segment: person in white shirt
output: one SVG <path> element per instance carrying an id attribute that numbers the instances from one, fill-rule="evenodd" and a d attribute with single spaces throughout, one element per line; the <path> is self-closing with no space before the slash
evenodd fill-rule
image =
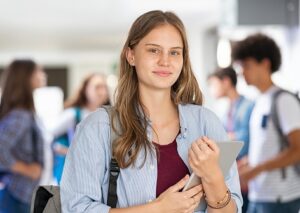
<path id="1" fill-rule="evenodd" d="M 271 78 L 272 74 L 279 69 L 281 62 L 281 57 L 280 50 L 274 40 L 267 36 L 262 34 L 254 34 L 235 44 L 232 55 L 234 60 L 240 64 L 247 84 L 255 86 L 261 93 L 256 102 L 250 120 L 250 144 L 248 158 L 244 159 L 244 165 L 240 175 L 244 180 L 248 180 L 249 190 L 249 199 L 250 201 L 247 213 L 254 213 L 260 212 L 267 213 L 285 212 L 286 213 L 298 213 L 300 209 L 300 177 L 297 173 L 294 165 L 300 162 L 300 106 L 298 100 L 290 94 L 282 92 L 276 100 L 277 109 L 280 127 L 283 133 L 287 138 L 288 146 L 283 149 L 280 148 L 281 140 L 271 115 L 272 97 L 280 88 L 275 86 Z M 282 175 L 283 167 L 285 172 L 285 177 Z"/>

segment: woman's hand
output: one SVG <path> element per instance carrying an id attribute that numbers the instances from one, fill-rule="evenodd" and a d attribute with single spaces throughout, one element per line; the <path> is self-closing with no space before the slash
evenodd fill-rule
<path id="1" fill-rule="evenodd" d="M 187 174 L 184 178 L 174 185 L 169 188 L 159 196 L 156 200 L 159 206 L 159 212 L 168 213 L 192 213 L 199 204 L 200 200 L 203 196 L 203 192 L 202 185 L 199 185 L 192 188 L 186 191 L 182 192 L 179 191 L 184 187 L 188 180 L 188 176 Z"/>
<path id="2" fill-rule="evenodd" d="M 194 173 L 199 177 L 200 177 L 203 182 L 209 183 L 222 179 L 223 177 L 221 170 L 219 166 L 219 160 L 220 150 L 219 148 L 214 141 L 211 140 L 206 137 L 202 137 L 192 143 L 191 147 L 189 150 L 189 163 Z"/>

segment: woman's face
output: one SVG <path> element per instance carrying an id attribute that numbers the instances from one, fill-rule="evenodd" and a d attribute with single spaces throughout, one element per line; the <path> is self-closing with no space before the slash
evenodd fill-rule
<path id="1" fill-rule="evenodd" d="M 96 75 L 92 77 L 87 85 L 86 90 L 86 96 L 89 104 L 94 106 L 97 107 L 98 107 L 106 103 L 108 99 L 108 95 L 109 96 L 105 80 L 104 78 L 98 75 Z"/>
<path id="2" fill-rule="evenodd" d="M 176 82 L 181 72 L 183 65 L 183 43 L 182 38 L 179 32 L 176 28 L 168 24 L 164 24 L 166 25 L 161 25 L 155 28 L 151 31 L 132 49 L 128 49 L 127 55 L 127 59 L 130 65 L 134 66 L 137 73 L 140 88 L 163 89 L 170 89 L 172 85 Z"/>
<path id="3" fill-rule="evenodd" d="M 47 76 L 42 67 L 41 66 L 37 66 L 32 75 L 31 80 L 31 85 L 33 90 L 38 88 L 43 87 L 47 85 Z"/>

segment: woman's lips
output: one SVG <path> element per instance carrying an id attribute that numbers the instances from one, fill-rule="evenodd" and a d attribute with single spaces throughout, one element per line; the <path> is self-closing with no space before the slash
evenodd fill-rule
<path id="1" fill-rule="evenodd" d="M 171 75 L 172 73 L 168 71 L 163 71 L 159 70 L 157 71 L 153 71 L 153 73 L 161 77 L 167 77 Z"/>

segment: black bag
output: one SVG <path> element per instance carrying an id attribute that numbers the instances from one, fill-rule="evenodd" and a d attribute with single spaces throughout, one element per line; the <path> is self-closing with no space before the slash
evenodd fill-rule
<path id="1" fill-rule="evenodd" d="M 281 94 L 286 93 L 284 94 L 289 94 L 295 98 L 298 102 L 300 108 L 300 100 L 298 95 L 282 89 L 280 89 L 273 94 L 272 99 L 271 112 L 270 114 L 273 121 L 276 129 L 280 137 L 280 150 L 282 150 L 289 146 L 289 144 L 286 134 L 285 136 L 281 128 L 278 116 L 277 107 L 277 99 L 280 95 Z M 296 172 L 300 177 L 300 162 L 299 162 L 293 165 Z M 286 173 L 285 168 L 282 168 L 282 177 L 283 179 L 286 177 Z"/>
<path id="2" fill-rule="evenodd" d="M 32 197 L 30 213 L 61 213 L 61 209 L 60 194 L 59 186 L 40 186 L 35 189 Z M 112 207 L 116 207 L 117 201 L 117 179 L 119 175 L 120 170 L 116 160 L 112 156 L 110 163 L 110 171 L 109 184 L 108 197 L 107 204 Z M 112 121 L 112 112 L 114 109 L 110 106 L 102 106 L 107 112 Z M 111 146 L 117 137 L 117 136 L 111 125 Z M 115 122 L 117 130 L 119 130 L 119 122 Z"/>

